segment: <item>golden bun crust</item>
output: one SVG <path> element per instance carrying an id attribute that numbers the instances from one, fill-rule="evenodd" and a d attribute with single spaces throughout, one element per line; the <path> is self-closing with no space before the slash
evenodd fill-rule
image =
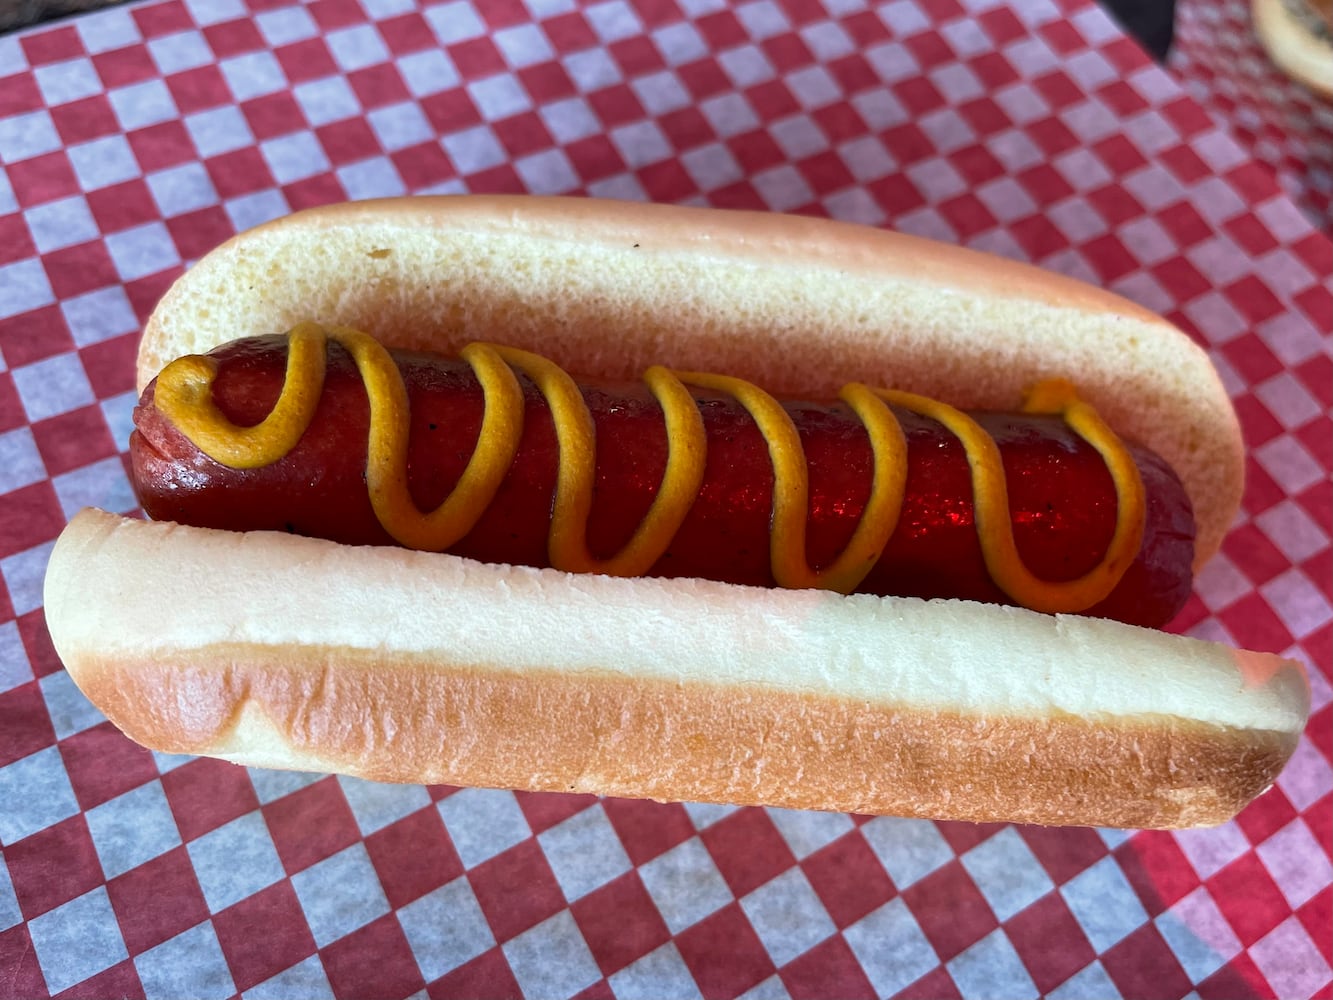
<path id="1" fill-rule="evenodd" d="M 963 819 L 1131 827 L 1176 827 L 1223 823 L 1272 782 L 1296 746 L 1309 710 L 1309 688 L 1300 665 L 1271 656 L 1089 618 L 1051 616 L 998 606 L 767 590 L 687 580 L 628 580 L 477 563 L 447 555 L 338 544 L 272 533 L 243 534 L 126 519 L 90 509 L 77 515 L 57 541 L 46 579 L 46 615 L 57 651 L 80 688 L 131 738 L 163 751 L 211 755 L 256 766 L 340 772 L 378 780 L 458 784 Z"/>
<path id="2" fill-rule="evenodd" d="M 830 398 L 849 380 L 932 395 L 964 408 L 1015 409 L 1027 386 L 1045 377 L 1069 377 L 1123 436 L 1153 449 L 1173 466 L 1192 500 L 1197 523 L 1196 568 L 1215 553 L 1239 506 L 1243 484 L 1242 442 L 1234 409 L 1204 350 L 1160 317 L 1104 290 L 1013 261 L 873 228 L 796 216 L 564 198 L 458 196 L 358 202 L 300 212 L 236 236 L 189 269 L 166 294 L 146 326 L 136 373 L 141 391 L 168 361 L 245 335 L 281 333 L 303 320 L 357 327 L 397 347 L 455 352 L 471 340 L 489 340 L 540 352 L 578 374 L 633 379 L 654 363 L 738 375 L 783 395 Z"/>
<path id="3" fill-rule="evenodd" d="M 1299 14 L 1288 8 L 1289 0 L 1252 0 L 1252 14 L 1256 33 L 1262 45 L 1278 68 L 1326 100 L 1333 99 L 1333 26 L 1328 4 L 1307 4 L 1307 9 Z M 1322 31 L 1323 38 L 1316 34 L 1316 27 Z"/>

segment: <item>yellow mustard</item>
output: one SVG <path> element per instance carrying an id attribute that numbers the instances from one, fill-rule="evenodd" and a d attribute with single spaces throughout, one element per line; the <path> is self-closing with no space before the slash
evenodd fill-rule
<path id="1" fill-rule="evenodd" d="M 976 526 L 985 562 L 995 584 L 1015 602 L 1038 611 L 1075 613 L 1093 606 L 1109 595 L 1134 559 L 1143 539 L 1146 505 L 1140 473 L 1125 446 L 1066 380 L 1037 383 L 1022 404 L 1024 413 L 1059 416 L 1104 457 L 1117 494 L 1117 522 L 1102 562 L 1078 579 L 1058 583 L 1035 578 L 1019 557 L 1013 535 L 1006 482 L 998 445 L 972 418 L 952 406 L 914 394 L 849 383 L 839 395 L 866 426 L 873 454 L 873 483 L 865 511 L 846 548 L 829 566 L 815 571 L 807 562 L 808 466 L 794 421 L 776 399 L 750 382 L 728 376 L 651 367 L 643 377 L 664 412 L 669 455 L 661 487 L 646 517 L 622 550 L 606 560 L 593 557 L 585 540 L 596 469 L 593 419 L 573 378 L 560 367 L 538 355 L 508 347 L 475 343 L 460 352 L 479 380 L 484 394 L 484 415 L 477 445 L 455 489 L 434 512 L 419 512 L 406 486 L 409 420 L 407 389 L 389 352 L 373 337 L 355 330 L 303 323 L 291 330 L 284 386 L 269 416 L 253 427 L 234 426 L 218 409 L 210 394 L 217 362 L 198 354 L 173 361 L 157 378 L 156 407 L 203 453 L 229 468 L 246 469 L 272 465 L 292 450 L 310 424 L 323 388 L 328 339 L 349 351 L 366 386 L 370 412 L 366 479 L 375 515 L 388 533 L 406 547 L 443 552 L 464 537 L 482 516 L 512 464 L 522 433 L 524 400 L 515 370 L 531 378 L 550 405 L 560 456 L 547 552 L 552 566 L 562 570 L 637 577 L 648 572 L 669 546 L 701 488 L 707 453 L 703 419 L 686 384 L 730 394 L 750 413 L 766 442 L 775 474 L 769 557 L 774 579 L 782 587 L 852 592 L 876 564 L 896 528 L 903 500 L 907 469 L 907 444 L 891 404 L 939 422 L 963 443 L 971 471 Z"/>

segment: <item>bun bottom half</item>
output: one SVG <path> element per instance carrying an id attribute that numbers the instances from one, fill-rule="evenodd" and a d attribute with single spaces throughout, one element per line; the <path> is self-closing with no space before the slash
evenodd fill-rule
<path id="1" fill-rule="evenodd" d="M 1272 782 L 1294 749 L 1308 712 L 1308 687 L 1297 663 L 1112 623 L 957 602 L 851 598 L 683 581 L 620 580 L 474 563 L 448 556 L 345 546 L 269 533 L 239 534 L 143 522 L 87 511 L 74 519 L 54 551 L 47 579 L 48 623 L 59 654 L 82 691 L 131 738 L 157 750 L 215 756 L 246 765 L 344 773 L 376 780 L 541 790 L 982 821 L 1134 827 L 1181 827 L 1223 823 Z"/>

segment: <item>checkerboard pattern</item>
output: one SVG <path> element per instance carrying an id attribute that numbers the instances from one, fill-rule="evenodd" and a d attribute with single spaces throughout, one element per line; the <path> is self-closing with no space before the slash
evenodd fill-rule
<path id="1" fill-rule="evenodd" d="M 1273 169 L 1286 190 L 1324 232 L 1333 238 L 1333 99 L 1323 98 L 1287 76 L 1273 64 L 1255 36 L 1249 0 L 1184 0 L 1178 5 L 1176 42 L 1171 59 L 1172 69 L 1190 94 L 1225 124 L 1248 155 Z"/>
<path id="2" fill-rule="evenodd" d="M 1333 843 L 1333 490 L 1330 244 L 1282 191 L 1274 174 L 1087 0 L 895 0 L 749 0 L 410 2 L 403 0 L 158 0 L 119 7 L 0 40 L 0 996 L 754 997 L 1332 997 Z M 124 740 L 74 688 L 55 657 L 42 620 L 41 581 L 53 538 L 80 505 L 135 510 L 124 467 L 136 332 L 159 295 L 187 264 L 235 231 L 301 206 L 376 195 L 464 190 L 563 193 L 814 213 L 902 229 L 1025 259 L 1108 286 L 1170 316 L 1210 350 L 1240 412 L 1251 454 L 1245 509 L 1175 628 L 1301 658 L 1311 667 L 1315 713 L 1293 761 L 1272 790 L 1224 828 L 1178 834 L 990 826 L 436 787 L 385 787 L 337 777 L 266 772 L 151 753 Z"/>

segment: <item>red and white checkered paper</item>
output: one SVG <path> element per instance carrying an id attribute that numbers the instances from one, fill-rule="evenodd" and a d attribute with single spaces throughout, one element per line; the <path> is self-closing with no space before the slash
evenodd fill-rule
<path id="1" fill-rule="evenodd" d="M 1254 30 L 1250 0 L 1180 0 L 1177 10 L 1177 33 L 1170 65 L 1188 92 L 1225 125 L 1247 155 L 1272 169 L 1287 192 L 1325 234 L 1333 238 L 1333 97 L 1322 96 L 1282 72 L 1263 48 Z"/>
<path id="2" fill-rule="evenodd" d="M 0 977 L 0 996 L 749 997 L 1331 997 L 1333 786 L 1330 680 L 1333 612 L 1330 244 L 1225 130 L 1088 0 L 910 2 L 653 0 L 410 3 L 405 0 L 166 0 L 120 7 L 0 39 Z M 1315 712 L 1306 737 L 1276 787 L 1224 828 L 1180 834 L 991 826 L 431 787 L 387 786 L 156 755 L 127 742 L 77 692 L 55 658 L 43 622 L 40 585 L 53 537 L 80 505 L 134 509 L 124 468 L 136 330 L 183 266 L 238 229 L 308 204 L 386 194 L 497 190 L 576 194 L 805 212 L 894 227 L 1025 259 L 1108 286 L 1168 315 L 1207 345 L 1238 405 L 1251 453 L 1245 511 L 1175 627 L 1301 658 L 1312 668 Z"/>

